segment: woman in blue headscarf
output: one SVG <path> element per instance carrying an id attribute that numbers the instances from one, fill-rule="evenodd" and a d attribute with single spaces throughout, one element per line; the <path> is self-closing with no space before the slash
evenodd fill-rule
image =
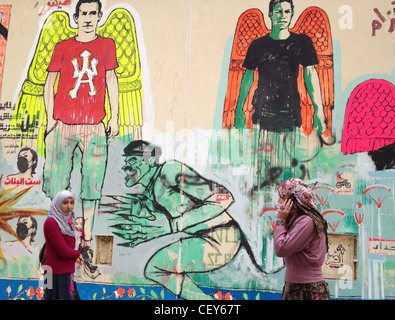
<path id="1" fill-rule="evenodd" d="M 47 219 L 44 224 L 44 234 L 46 242 L 46 254 L 45 269 L 47 273 L 45 277 L 46 283 L 46 287 L 44 290 L 44 300 L 71 300 L 73 295 L 74 287 L 74 282 L 75 262 L 81 253 L 75 249 L 75 215 L 73 210 L 74 206 L 74 197 L 72 193 L 66 190 L 62 190 L 56 195 L 51 204 Z"/>

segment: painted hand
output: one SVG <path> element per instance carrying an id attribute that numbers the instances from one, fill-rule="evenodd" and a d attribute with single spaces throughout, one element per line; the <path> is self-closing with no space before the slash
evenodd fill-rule
<path id="1" fill-rule="evenodd" d="M 324 134 L 328 127 L 323 112 L 318 112 L 320 113 L 315 112 L 313 118 L 313 129 L 317 130 L 317 135 L 320 136 Z"/>
<path id="2" fill-rule="evenodd" d="M 55 120 L 52 118 L 48 117 L 46 131 L 46 135 L 50 132 L 55 128 L 57 124 L 57 120 Z"/>
<path id="3" fill-rule="evenodd" d="M 129 219 L 129 216 L 136 216 L 142 218 L 150 219 L 154 219 L 149 210 L 147 206 L 149 204 L 149 200 L 145 196 L 141 195 L 128 194 L 121 196 L 108 196 L 113 199 L 117 202 L 112 202 L 106 203 L 104 202 L 100 203 L 100 213 L 107 213 L 116 215 L 114 219 L 122 221 L 125 219 Z"/>
<path id="4" fill-rule="evenodd" d="M 317 114 L 316 112 L 313 117 L 313 129 L 317 130 L 317 135 L 319 136 L 323 134 L 323 130 L 322 123 L 320 119 Z"/>
<path id="5" fill-rule="evenodd" d="M 122 223 L 110 226 L 114 234 L 128 241 L 119 245 L 130 247 L 134 247 L 141 243 L 146 242 L 164 235 L 171 233 L 170 224 L 168 219 L 164 213 L 160 212 L 151 212 L 149 218 L 145 217 L 141 217 L 130 215 L 125 219 Z"/>
<path id="6" fill-rule="evenodd" d="M 113 119 L 111 118 L 107 126 L 106 133 L 109 139 L 114 137 L 117 136 L 119 132 L 118 121 L 117 119 Z"/>

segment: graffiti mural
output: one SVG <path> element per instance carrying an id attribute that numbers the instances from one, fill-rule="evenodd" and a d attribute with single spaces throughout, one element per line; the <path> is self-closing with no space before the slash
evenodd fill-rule
<path id="1" fill-rule="evenodd" d="M 50 12 L 41 31 L 35 53 L 18 99 L 10 129 L 12 133 L 22 132 L 19 144 L 34 147 L 40 155 L 45 157 L 45 162 L 42 186 L 46 195 L 52 199 L 60 189 L 69 189 L 72 168 L 80 165 L 83 230 L 80 246 L 86 268 L 93 279 L 99 275 L 98 267 L 93 265 L 92 230 L 106 170 L 108 141 L 118 135 L 125 139 L 141 137 L 143 120 L 142 115 L 142 89 L 141 68 L 134 21 L 129 11 L 122 8 L 116 8 L 110 13 L 102 26 L 97 26 L 103 15 L 101 1 L 91 2 L 82 1 L 77 3 L 72 17 L 78 28 L 71 28 L 68 14 L 63 11 Z M 80 164 L 74 161 L 77 150 L 82 154 Z"/>
<path id="2" fill-rule="evenodd" d="M 188 274 L 197 273 L 206 273 L 222 268 L 231 261 L 242 247 L 250 254 L 251 260 L 256 264 L 250 248 L 236 221 L 230 216 L 227 210 L 233 201 L 233 196 L 226 188 L 215 182 L 205 179 L 190 167 L 177 161 L 168 161 L 162 164 L 157 163 L 162 151 L 158 148 L 144 141 L 136 140 L 124 148 L 125 164 L 122 169 L 126 172 L 126 186 L 132 187 L 138 184 L 143 188 L 140 193 L 132 194 L 120 198 L 116 204 L 106 204 L 116 216 L 115 220 L 122 221 L 112 226 L 113 233 L 127 241 L 119 244 L 128 247 L 135 247 L 140 243 L 147 242 L 163 236 L 180 233 L 179 240 L 160 249 L 152 256 L 145 267 L 144 273 L 147 278 L 163 286 L 178 297 L 186 299 L 202 300 L 213 299 L 213 297 L 203 292 Z"/>
<path id="3" fill-rule="evenodd" d="M 266 27 L 262 12 L 257 9 L 248 10 L 240 17 L 237 25 L 230 64 L 228 89 L 224 109 L 224 126 L 229 128 L 243 121 L 248 128 L 255 124 L 260 124 L 262 128 L 270 128 L 269 124 L 276 116 L 284 124 L 270 129 L 275 130 L 285 129 L 291 126 L 302 126 L 304 133 L 308 135 L 319 126 L 321 133 L 330 134 L 331 122 L 331 111 L 333 107 L 333 63 L 331 30 L 327 15 L 319 8 L 310 8 L 305 10 L 298 20 L 295 26 L 286 33 L 292 34 L 291 38 L 284 39 L 284 30 L 280 30 L 279 25 L 285 24 L 288 29 L 293 15 L 293 9 L 290 4 L 280 9 L 272 8 L 269 14 L 272 22 L 272 31 Z M 286 22 L 279 21 L 276 10 L 287 12 Z M 283 105 L 285 109 L 276 111 L 278 105 Z M 291 109 L 302 108 L 301 114 Z M 285 95 L 287 100 L 281 101 L 277 99 Z M 291 87 L 295 92 L 286 93 Z M 281 51 L 280 47 L 286 47 L 286 51 Z M 282 85 L 284 81 L 289 81 L 287 85 Z M 322 129 L 327 122 L 327 130 Z M 310 64 L 315 68 L 307 68 Z M 275 46 L 277 39 L 279 47 Z M 302 34 L 308 37 L 297 36 Z M 277 92 L 272 91 L 276 88 Z"/>
<path id="4" fill-rule="evenodd" d="M 352 0 L 346 5 L 339 1 L 281 0 L 243 2 L 238 0 L 185 0 L 150 2 L 139 0 L 113 0 L 33 1 L 20 6 L 16 0 L 0 6 L 0 153 L 0 300 L 42 300 L 46 277 L 37 257 L 44 242 L 43 227 L 52 198 L 60 189 L 68 189 L 75 195 L 76 247 L 82 254 L 77 261 L 75 277 L 82 299 L 91 300 L 247 300 L 280 299 L 284 281 L 284 261 L 275 254 L 273 240 L 278 207 L 276 186 L 284 180 L 295 177 L 303 179 L 311 188 L 318 208 L 327 222 L 330 241 L 324 272 L 332 297 L 342 299 L 391 299 L 395 297 L 394 283 L 395 127 L 394 5 L 389 1 Z"/>
<path id="5" fill-rule="evenodd" d="M 347 106 L 342 141 L 342 151 L 346 154 L 358 152 L 367 152 L 372 158 L 378 170 L 394 168 L 394 159 L 392 155 L 394 154 L 395 132 L 394 118 L 395 114 L 395 89 L 394 85 L 388 81 L 380 79 L 371 79 L 359 84 L 353 91 L 350 97 Z"/>
<path id="6" fill-rule="evenodd" d="M 253 131 L 246 142 L 252 144 L 251 151 L 254 153 L 251 158 L 257 180 L 254 186 L 254 190 L 270 185 L 277 184 L 291 174 L 295 174 L 304 179 L 311 179 L 311 174 L 308 165 L 321 151 L 320 146 L 328 145 L 331 141 L 332 111 L 334 107 L 333 60 L 332 38 L 329 20 L 326 13 L 320 8 L 310 7 L 301 14 L 294 27 L 290 28 L 294 11 L 292 2 L 282 2 L 274 6 L 270 5 L 268 14 L 271 21 L 271 30 L 266 26 L 262 12 L 258 9 L 247 10 L 240 16 L 236 28 L 229 67 L 228 83 L 223 112 L 223 126 L 229 129 L 233 127 L 240 129 L 249 128 Z"/>
<path id="7" fill-rule="evenodd" d="M 55 48 L 58 43 L 79 35 L 79 31 L 83 24 L 92 23 L 83 20 L 78 24 L 79 20 L 75 12 L 73 17 L 77 24 L 77 29 L 71 27 L 69 15 L 62 11 L 55 11 L 48 16 L 41 31 L 33 59 L 30 65 L 27 77 L 23 84 L 17 103 L 10 131 L 23 132 L 20 144 L 33 145 L 37 147 L 41 155 L 43 155 L 45 134 L 54 126 L 52 119 L 47 119 L 46 109 L 45 85 L 49 85 L 48 81 L 51 80 L 54 95 L 61 97 L 57 93 L 59 82 L 54 89 L 56 78 L 54 74 L 50 79 L 51 74 L 48 68 L 52 60 Z M 113 55 L 116 60 L 115 76 L 118 88 L 114 97 L 104 93 L 97 97 L 99 101 L 103 100 L 105 104 L 105 114 L 101 120 L 107 126 L 106 130 L 110 130 L 108 122 L 117 118 L 119 122 L 112 125 L 116 128 L 119 124 L 119 129 L 113 128 L 115 135 L 119 131 L 121 136 L 132 134 L 141 137 L 141 128 L 143 123 L 142 114 L 142 90 L 141 67 L 133 17 L 127 10 L 119 8 L 112 11 L 104 25 L 95 30 L 95 35 L 105 38 L 112 39 L 115 47 Z M 89 96 L 95 96 L 100 91 L 94 86 L 104 80 L 96 78 L 100 75 L 96 66 L 104 67 L 98 60 L 93 57 L 91 52 L 83 51 L 74 57 L 72 68 L 68 71 L 74 80 L 74 89 L 62 94 L 70 100 L 76 103 L 77 99 L 82 93 L 78 94 L 81 83 L 89 83 Z M 98 122 L 97 119 L 80 120 L 76 119 L 77 115 L 83 119 L 83 114 L 72 113 L 69 117 L 77 120 L 77 124 Z M 65 50 L 75 54 L 69 43 L 63 42 L 64 48 L 58 46 L 57 50 L 61 52 Z M 111 109 L 111 102 L 119 105 L 119 111 L 115 106 Z M 96 28 L 101 18 L 101 14 L 96 23 Z M 115 24 L 122 27 L 114 28 Z M 65 114 L 65 110 L 58 112 Z"/>
<path id="8" fill-rule="evenodd" d="M 8 35 L 8 29 L 10 21 L 11 11 L 11 6 L 9 5 L 1 5 L 0 8 L 0 89 L 1 89 L 4 66 L 6 47 Z"/>

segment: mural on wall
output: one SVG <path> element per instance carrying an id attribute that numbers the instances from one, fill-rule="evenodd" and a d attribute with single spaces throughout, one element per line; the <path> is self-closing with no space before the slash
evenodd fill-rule
<path id="1" fill-rule="evenodd" d="M 233 201 L 233 196 L 225 187 L 200 175 L 192 168 L 178 161 L 170 161 L 160 164 L 158 162 L 162 152 L 160 148 L 144 141 L 136 140 L 124 148 L 125 164 L 122 169 L 126 172 L 126 186 L 131 187 L 138 185 L 142 186 L 140 193 L 129 194 L 125 197 L 112 197 L 120 200 L 115 203 L 102 204 L 116 215 L 117 224 L 111 226 L 113 233 L 127 241 L 119 245 L 133 248 L 140 243 L 147 242 L 160 237 L 171 234 L 180 234 L 179 239 L 155 252 L 145 267 L 144 273 L 147 278 L 164 287 L 178 297 L 185 299 L 201 300 L 214 299 L 214 297 L 202 291 L 196 283 L 190 278 L 190 274 L 199 273 L 206 273 L 222 268 L 234 258 L 242 247 L 246 250 L 254 265 L 265 275 L 257 264 L 246 239 L 237 223 L 230 215 L 227 210 Z"/>
<path id="2" fill-rule="evenodd" d="M 1 93 L 4 64 L 6 48 L 6 47 L 8 35 L 8 29 L 10 20 L 11 10 L 11 6 L 9 5 L 0 5 L 0 91 Z"/>
<path id="3" fill-rule="evenodd" d="M 92 278 L 96 278 L 99 273 L 97 266 L 93 265 L 92 231 L 106 171 L 108 147 L 109 140 L 119 135 L 125 141 L 132 138 L 141 138 L 143 121 L 142 99 L 143 95 L 141 67 L 134 21 L 129 11 L 122 8 L 116 8 L 110 13 L 102 26 L 97 27 L 103 15 L 101 1 L 79 1 L 76 5 L 73 19 L 78 28 L 71 28 L 68 14 L 63 11 L 54 11 L 47 17 L 39 37 L 35 53 L 18 99 L 10 129 L 10 133 L 21 133 L 19 141 L 20 145 L 36 148 L 38 153 L 45 158 L 45 162 L 42 186 L 46 195 L 53 199 L 57 192 L 70 187 L 71 171 L 80 165 L 83 232 L 80 245 L 84 264 Z M 81 164 L 74 160 L 77 148 L 81 155 Z"/>
<path id="4" fill-rule="evenodd" d="M 269 17 L 272 23 L 272 31 L 266 27 L 262 12 L 258 9 L 247 10 L 239 18 L 230 55 L 227 90 L 224 96 L 222 124 L 225 130 L 229 130 L 229 139 L 223 139 L 228 147 L 220 149 L 222 156 L 229 156 L 231 166 L 244 166 L 244 171 L 250 174 L 235 177 L 243 189 L 242 194 L 250 200 L 243 207 L 251 224 L 260 223 L 255 212 L 261 212 L 270 228 L 262 227 L 263 244 L 255 236 L 251 242 L 253 251 L 262 253 L 262 264 L 264 268 L 274 263 L 270 255 L 265 254 L 270 246 L 271 232 L 275 227 L 276 211 L 275 203 L 276 197 L 275 187 L 283 180 L 295 176 L 309 181 L 329 227 L 329 232 L 340 237 L 332 237 L 334 243 L 340 243 L 327 258 L 325 273 L 326 279 L 333 279 L 333 273 L 341 277 L 334 284 L 335 297 L 340 289 L 350 289 L 358 277 L 355 272 L 371 277 L 380 273 L 380 279 L 363 285 L 360 293 L 363 298 L 385 298 L 385 267 L 375 259 L 370 268 L 358 268 L 359 261 L 357 255 L 366 258 L 367 236 L 360 237 L 357 245 L 362 246 L 364 253 L 352 252 L 350 262 L 341 266 L 330 263 L 338 249 L 347 247 L 341 237 L 343 232 L 359 234 L 358 230 L 370 229 L 371 234 L 382 235 L 382 218 L 390 219 L 391 208 L 387 206 L 386 215 L 379 211 L 378 234 L 375 233 L 374 219 L 364 224 L 362 216 L 355 213 L 394 195 L 387 185 L 377 189 L 374 185 L 365 190 L 375 190 L 373 197 L 366 197 L 367 193 L 362 191 L 369 182 L 363 171 L 393 169 L 392 127 L 394 106 L 393 83 L 389 81 L 373 79 L 362 84 L 350 95 L 347 106 L 340 106 L 345 109 L 343 135 L 341 140 L 343 154 L 364 152 L 375 162 L 358 172 L 355 166 L 350 166 L 349 161 L 337 158 L 340 152 L 333 127 L 343 123 L 342 119 L 332 117 L 335 102 L 334 73 L 337 59 L 333 57 L 332 40 L 329 18 L 322 9 L 315 7 L 305 9 L 293 28 L 289 28 L 293 7 L 290 1 L 276 3 L 275 11 L 269 3 Z M 290 77 L 281 78 L 278 73 L 293 60 L 286 56 L 282 59 L 285 49 L 293 47 L 282 42 L 274 52 L 270 52 L 274 41 L 284 29 L 294 33 L 294 38 L 298 32 L 309 36 L 316 50 L 319 62 L 315 65 L 321 85 L 310 91 L 313 85 L 303 81 L 301 70 L 304 62 L 296 63 L 300 69 L 298 76 L 298 92 L 294 94 L 301 102 L 293 109 L 301 113 L 300 131 L 294 140 L 283 126 L 284 112 L 279 106 L 287 106 L 288 102 L 276 100 L 274 107 L 270 108 L 270 100 L 289 96 L 287 90 L 279 90 Z M 322 99 L 328 129 L 319 137 L 319 142 L 314 142 L 314 128 L 319 134 L 320 128 L 314 125 L 314 111 L 319 111 L 315 102 Z M 352 224 L 349 218 L 351 211 L 346 202 L 360 196 L 360 205 L 353 213 L 356 217 Z M 287 125 L 295 126 L 291 130 L 299 131 L 294 122 L 288 120 Z M 266 116 L 269 120 L 263 125 L 262 119 Z M 390 178 L 385 183 L 394 184 Z M 306 101 L 311 104 L 306 110 Z M 381 115 L 372 115 L 380 110 Z M 355 150 L 362 145 L 367 147 Z M 353 225 L 356 221 L 358 231 Z M 358 160 L 364 163 L 369 160 Z M 371 215 L 377 215 L 372 210 Z"/>
<path id="5" fill-rule="evenodd" d="M 290 1 L 267 1 L 261 9 L 242 9 L 237 13 L 222 60 L 223 68 L 213 124 L 219 131 L 195 128 L 185 133 L 142 130 L 153 113 L 147 60 L 139 15 L 127 1 L 107 7 L 105 1 L 39 2 L 34 6 L 41 20 L 34 44 L 13 103 L 1 101 L 0 148 L 2 153 L 0 203 L 0 282 L 6 282 L 0 295 L 6 299 L 42 299 L 41 269 L 38 263 L 38 252 L 44 241 L 42 230 L 51 198 L 61 189 L 69 188 L 76 197 L 76 220 L 77 240 L 83 259 L 77 263 L 76 280 L 85 288 L 84 299 L 263 299 L 269 294 L 281 295 L 284 273 L 283 260 L 275 255 L 273 243 L 278 197 L 276 187 L 283 180 L 297 176 L 310 185 L 319 208 L 327 223 L 332 243 L 323 269 L 333 297 L 372 299 L 394 298 L 394 266 L 394 124 L 395 101 L 393 76 L 375 74 L 351 78 L 343 89 L 339 83 L 343 77 L 341 59 L 343 42 L 336 38 L 337 16 L 322 2 L 315 7 Z M 393 13 L 383 14 L 385 9 L 372 4 L 371 18 L 363 22 L 373 31 L 365 37 L 377 38 L 393 35 Z M 0 6 L 4 11 L 0 26 L 0 55 L 4 36 L 1 25 L 8 29 L 11 6 Z M 342 6 L 341 26 L 352 20 L 351 6 Z M 152 50 L 150 64 L 158 67 L 157 55 L 167 53 Z M 155 77 L 152 86 L 159 86 L 163 79 Z M 182 108 L 175 104 L 171 108 L 181 113 Z M 201 139 L 209 131 L 209 140 Z M 161 124 L 169 119 L 156 119 Z M 150 44 L 158 40 L 147 38 Z"/>
<path id="6" fill-rule="evenodd" d="M 38 163 L 38 156 L 36 152 L 32 149 L 27 147 L 19 150 L 17 158 L 17 163 L 18 173 L 14 173 L 7 175 L 3 181 L 2 186 L 4 190 L 10 189 L 14 192 L 22 191 L 27 188 L 31 188 L 35 186 L 39 186 L 41 182 L 39 178 L 35 177 L 36 172 L 35 171 L 37 167 Z"/>
<path id="7" fill-rule="evenodd" d="M 332 39 L 329 20 L 326 14 L 322 9 L 314 7 L 306 9 L 299 18 L 295 26 L 289 29 L 293 13 L 293 8 L 290 3 L 285 2 L 275 8 L 269 8 L 269 15 L 274 29 L 270 30 L 266 27 L 262 12 L 258 9 L 248 10 L 241 15 L 236 28 L 229 71 L 229 80 L 227 94 L 225 101 L 223 123 L 227 128 L 244 126 L 260 125 L 262 129 L 267 128 L 278 131 L 287 129 L 291 126 L 302 126 L 302 132 L 309 136 L 313 129 L 319 130 L 321 134 L 330 135 L 334 102 L 333 86 L 333 66 Z M 291 34 L 291 38 L 282 39 L 281 31 L 285 27 Z M 275 126 L 271 127 L 276 116 L 281 125 L 277 121 Z M 327 130 L 323 129 L 327 122 Z M 277 110 L 279 105 L 284 107 Z"/>
<path id="8" fill-rule="evenodd" d="M 97 86 L 100 82 L 98 68 L 104 67 L 89 51 L 76 54 L 67 42 L 63 42 L 66 48 L 58 47 L 58 51 L 64 50 L 71 55 L 75 55 L 72 67 L 68 72 L 72 74 L 74 89 L 69 89 L 67 94 L 65 89 L 58 93 L 64 95 L 64 101 L 73 102 L 78 101 L 83 93 L 79 91 L 82 83 L 89 83 L 88 96 L 95 96 L 99 101 L 104 99 L 105 107 L 105 116 L 101 119 L 109 131 L 108 125 L 118 116 L 118 124 L 113 123 L 113 129 L 117 134 L 119 125 L 119 136 L 124 136 L 126 141 L 129 135 L 141 138 L 143 121 L 142 98 L 143 93 L 141 67 L 134 20 L 130 13 L 122 8 L 117 8 L 112 11 L 101 27 L 97 26 L 102 17 L 102 12 L 96 24 L 97 29 L 95 34 L 103 38 L 112 40 L 116 48 L 115 57 L 117 65 L 115 73 L 118 84 L 118 93 L 110 100 L 109 94 L 99 93 Z M 69 14 L 63 11 L 54 11 L 47 18 L 40 34 L 34 56 L 30 65 L 26 79 L 23 84 L 17 103 L 11 127 L 11 132 L 23 133 L 20 139 L 20 145 L 35 146 L 42 157 L 44 153 L 44 138 L 46 134 L 54 125 L 52 119 L 47 119 L 45 98 L 44 93 L 46 81 L 48 80 L 48 70 L 56 45 L 61 42 L 79 35 L 79 29 L 83 29 L 83 24 L 92 23 L 72 16 L 78 28 L 71 28 Z M 53 92 L 58 98 L 57 90 L 61 90 L 57 81 Z M 70 118 L 83 117 L 83 114 L 74 113 L 69 115 Z M 99 119 L 90 119 L 85 121 L 95 123 Z M 111 103 L 119 105 L 119 111 L 115 106 L 111 109 Z M 63 109 L 62 114 L 67 113 Z"/>
<path id="9" fill-rule="evenodd" d="M 20 244 L 31 253 L 29 249 L 34 241 L 34 237 L 37 232 L 37 224 L 36 219 L 32 216 L 42 216 L 47 215 L 47 211 L 34 209 L 14 208 L 14 204 L 30 190 L 29 188 L 22 190 L 15 194 L 12 194 L 13 189 L 6 190 L 0 193 L 0 230 L 9 234 L 15 239 L 9 242 L 14 249 Z M 18 218 L 17 227 L 15 231 L 7 221 Z M 7 263 L 3 253 L 4 246 L 0 250 L 0 259 L 3 265 Z"/>
<path id="10" fill-rule="evenodd" d="M 358 152 L 368 152 L 372 158 L 376 166 L 377 170 L 390 169 L 395 169 L 394 155 L 395 137 L 395 89 L 394 85 L 388 81 L 380 79 L 371 79 L 359 84 L 353 91 L 348 101 L 346 110 L 342 141 L 342 149 L 343 153 L 348 154 Z"/>
<path id="11" fill-rule="evenodd" d="M 227 157 L 234 169 L 244 167 L 244 173 L 234 177 L 241 196 L 248 200 L 241 203 L 239 209 L 244 211 L 242 227 L 251 244 L 252 250 L 259 258 L 259 264 L 268 274 L 277 274 L 281 269 L 283 262 L 274 255 L 272 239 L 278 197 L 276 188 L 281 181 L 295 176 L 310 182 L 312 187 L 318 186 L 322 183 L 318 177 L 328 174 L 328 167 L 315 165 L 321 162 L 330 164 L 331 160 L 323 161 L 333 147 L 335 139 L 332 135 L 332 111 L 334 107 L 334 64 L 331 29 L 329 19 L 325 11 L 317 7 L 308 7 L 298 18 L 294 16 L 294 5 L 292 1 L 269 2 L 267 4 L 271 26 L 266 26 L 263 13 L 258 9 L 250 9 L 242 13 L 237 21 L 230 58 L 227 79 L 227 88 L 224 98 L 222 123 L 225 137 L 229 135 L 229 140 L 224 139 L 220 151 L 221 157 Z M 295 25 L 291 28 L 293 18 L 297 19 Z M 220 171 L 222 166 L 215 166 Z M 257 226 L 257 231 L 250 225 Z"/>
<path id="12" fill-rule="evenodd" d="M 322 9 L 315 7 L 308 8 L 301 14 L 294 27 L 290 28 L 294 10 L 293 2 L 284 1 L 279 3 L 270 2 L 268 14 L 271 20 L 271 29 L 267 29 L 262 12 L 258 9 L 247 10 L 240 16 L 236 28 L 229 67 L 228 83 L 223 112 L 223 126 L 230 130 L 234 127 L 240 130 L 247 128 L 252 130 L 251 135 L 241 144 L 250 143 L 255 176 L 254 190 L 278 183 L 294 174 L 303 179 L 311 179 L 308 163 L 321 152 L 321 147 L 333 143 L 332 130 L 332 111 L 334 105 L 333 55 L 331 29 L 328 17 Z"/>

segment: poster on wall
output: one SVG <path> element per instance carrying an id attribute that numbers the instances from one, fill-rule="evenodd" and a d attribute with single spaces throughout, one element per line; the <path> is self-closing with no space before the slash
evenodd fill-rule
<path id="1" fill-rule="evenodd" d="M 329 240 L 329 248 L 326 260 L 323 266 L 324 278 L 329 279 L 347 281 L 356 281 L 358 276 L 358 237 L 354 235 L 339 234 L 330 234 L 328 238 Z"/>

